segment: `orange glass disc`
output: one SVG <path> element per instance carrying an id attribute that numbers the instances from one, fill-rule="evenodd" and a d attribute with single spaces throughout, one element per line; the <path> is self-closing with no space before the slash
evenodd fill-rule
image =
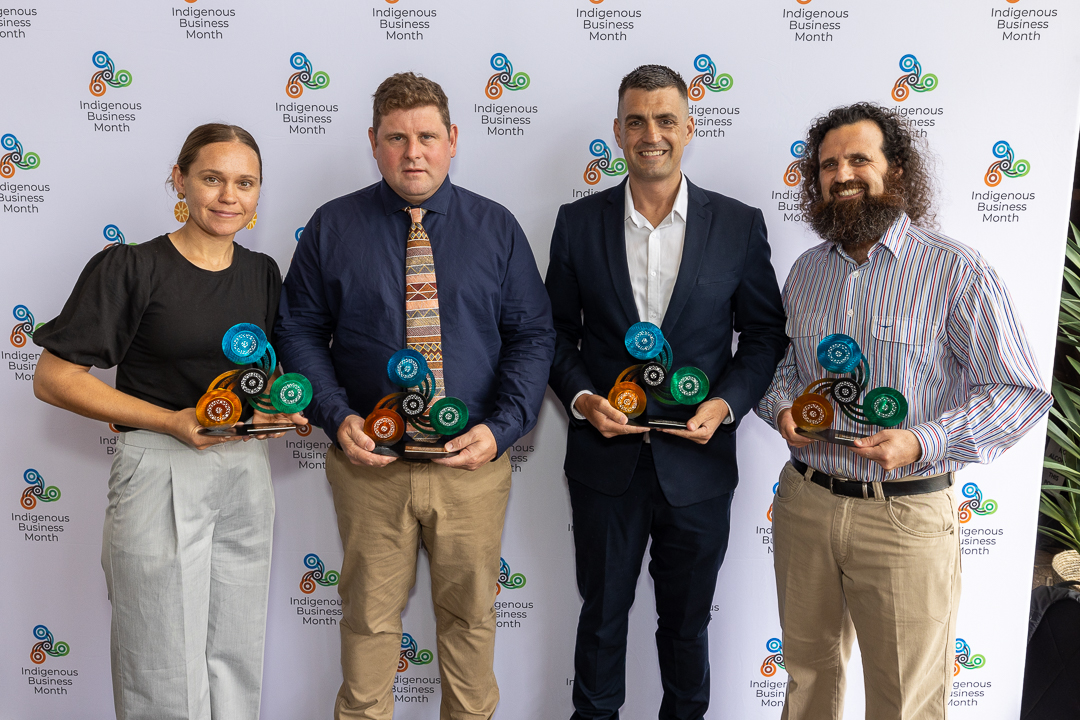
<path id="1" fill-rule="evenodd" d="M 404 431 L 404 421 L 396 411 L 390 409 L 383 408 L 375 410 L 366 418 L 363 431 L 379 445 L 392 445 L 402 438 Z"/>
<path id="2" fill-rule="evenodd" d="M 215 389 L 206 393 L 201 397 L 196 406 L 197 419 L 204 427 L 215 427 L 232 424 L 239 421 L 242 410 L 242 406 L 239 399 L 232 391 L 223 389 Z"/>
<path id="3" fill-rule="evenodd" d="M 828 399 L 821 395 L 813 393 L 804 393 L 795 399 L 791 408 L 792 416 L 797 425 L 805 430 L 818 430 L 827 428 L 831 425 L 834 413 L 831 404 Z"/>
<path id="4" fill-rule="evenodd" d="M 609 403 L 629 418 L 636 418 L 644 412 L 646 405 L 646 396 L 642 388 L 632 382 L 620 382 L 615 385 L 609 393 L 608 398 Z"/>

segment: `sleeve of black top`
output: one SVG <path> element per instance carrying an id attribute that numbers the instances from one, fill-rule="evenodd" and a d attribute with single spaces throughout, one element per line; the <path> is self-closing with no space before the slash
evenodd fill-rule
<path id="1" fill-rule="evenodd" d="M 275 260 L 269 256 L 265 256 L 266 268 L 267 296 L 266 322 L 265 326 L 272 345 L 277 342 L 273 334 L 278 316 L 282 279 L 279 268 Z"/>
<path id="2" fill-rule="evenodd" d="M 499 327 L 503 345 L 498 369 L 499 381 L 495 412 L 485 420 L 497 443 L 499 456 L 514 442 L 531 430 L 536 423 L 548 380 L 548 374 L 554 352 L 555 334 L 552 323 L 551 306 L 537 267 L 531 247 L 523 231 L 512 217 L 507 231 L 512 235 L 512 247 L 507 269 L 502 282 Z"/>
<path id="3" fill-rule="evenodd" d="M 60 358 L 78 365 L 108 368 L 118 365 L 124 358 L 139 327 L 148 302 L 151 268 L 148 262 L 130 247 L 119 245 L 102 250 L 87 263 L 60 314 L 34 331 L 33 342 Z"/>

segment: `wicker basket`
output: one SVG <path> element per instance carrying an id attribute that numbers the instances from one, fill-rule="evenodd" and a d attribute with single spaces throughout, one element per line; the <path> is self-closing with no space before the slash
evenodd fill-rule
<path id="1" fill-rule="evenodd" d="M 1052 566 L 1055 572 L 1062 580 L 1069 581 L 1080 581 L 1080 553 L 1074 550 L 1066 550 L 1054 555 L 1052 562 Z"/>

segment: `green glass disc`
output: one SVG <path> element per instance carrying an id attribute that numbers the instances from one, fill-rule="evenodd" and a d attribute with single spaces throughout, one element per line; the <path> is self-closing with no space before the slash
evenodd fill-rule
<path id="1" fill-rule="evenodd" d="M 437 433 L 441 435 L 450 435 L 461 431 L 468 422 L 469 414 L 466 406 L 459 398 L 445 397 L 432 404 L 429 414 L 430 423 Z"/>
<path id="2" fill-rule="evenodd" d="M 863 411 L 869 421 L 873 424 L 885 427 L 892 427 L 900 424 L 906 417 L 908 410 L 907 401 L 899 391 L 888 387 L 880 387 L 872 390 L 867 393 L 863 403 Z"/>
<path id="3" fill-rule="evenodd" d="M 686 405 L 695 405 L 701 403 L 707 396 L 710 389 L 710 383 L 704 372 L 695 367 L 688 366 L 679 369 L 672 375 L 670 390 L 672 396 L 678 403 Z"/>
<path id="4" fill-rule="evenodd" d="M 310 382 L 302 375 L 295 373 L 287 373 L 278 378 L 273 384 L 270 393 L 271 403 L 278 412 L 289 414 L 302 411 L 310 403 L 312 396 L 312 388 Z"/>

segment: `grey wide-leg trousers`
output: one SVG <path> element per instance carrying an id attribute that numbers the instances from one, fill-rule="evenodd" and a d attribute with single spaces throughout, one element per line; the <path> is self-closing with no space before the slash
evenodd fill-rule
<path id="1" fill-rule="evenodd" d="M 117 720 L 257 720 L 259 712 L 274 510 L 274 500 L 265 442 L 231 442 L 199 452 L 166 435 L 140 430 L 120 434 L 109 482 L 109 501 L 103 533 L 102 563 L 112 604 L 111 655 L 115 705 Z"/>

